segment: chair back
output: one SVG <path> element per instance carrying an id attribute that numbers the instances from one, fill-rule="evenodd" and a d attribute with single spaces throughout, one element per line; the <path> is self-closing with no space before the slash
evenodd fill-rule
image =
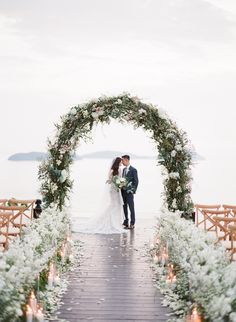
<path id="1" fill-rule="evenodd" d="M 11 198 L 12 199 L 8 200 L 8 205 L 11 206 L 25 207 L 24 216 L 25 216 L 31 220 L 32 220 L 33 216 L 33 210 L 35 203 L 36 200 L 34 199 L 26 199 L 28 200 L 23 199 L 19 199 Z"/>
<path id="2" fill-rule="evenodd" d="M 222 206 L 224 209 L 231 210 L 231 215 L 232 217 L 236 217 L 236 205 L 227 205 L 223 204 Z"/>
<path id="3" fill-rule="evenodd" d="M 236 210 L 236 205 L 230 205 L 224 204 L 221 206 L 225 209 Z"/>
<path id="4" fill-rule="evenodd" d="M 205 209 L 214 210 L 218 210 L 222 207 L 221 206 L 220 204 L 195 204 L 196 215 L 195 218 L 195 223 L 197 226 L 201 226 L 199 225 L 204 224 L 204 229 L 206 229 L 206 224 L 203 218 L 204 218 L 203 210 Z"/>
<path id="5" fill-rule="evenodd" d="M 234 255 L 236 252 L 236 223 L 232 224 L 231 223 L 228 227 L 229 231 L 231 244 L 230 251 L 230 257 L 231 261 L 235 259 L 234 256 Z"/>
<path id="6" fill-rule="evenodd" d="M 9 229 L 10 219 L 12 215 L 12 213 L 10 212 L 4 212 L 0 211 L 0 245 L 2 245 L 4 249 L 8 249 L 9 239 Z"/>
<path id="7" fill-rule="evenodd" d="M 0 199 L 0 205 L 6 205 L 6 204 L 8 200 L 6 199 Z"/>
<path id="8" fill-rule="evenodd" d="M 36 199 L 16 199 L 12 198 L 8 200 L 6 199 L 0 199 L 0 215 L 1 213 L 0 222 L 0 244 L 3 245 L 4 249 L 7 249 L 9 244 L 9 240 L 17 236 L 21 235 L 23 227 L 27 226 L 29 222 L 33 219 L 33 212 Z"/>
<path id="9" fill-rule="evenodd" d="M 24 219 L 25 212 L 27 209 L 27 207 L 21 206 L 0 206 L 0 211 L 5 212 L 11 213 L 10 222 L 10 228 L 15 228 L 12 230 L 11 231 L 12 234 L 14 229 L 14 235 L 16 235 L 21 234 L 23 226 L 26 226 L 26 222 L 22 219 Z"/>
<path id="10" fill-rule="evenodd" d="M 230 210 L 218 210 L 204 209 L 202 210 L 203 216 L 204 218 L 202 222 L 204 223 L 204 229 L 207 231 L 215 231 L 217 234 L 217 229 L 215 219 L 214 221 L 213 217 L 217 217 L 219 216 L 224 217 L 228 217 L 230 213 Z"/>

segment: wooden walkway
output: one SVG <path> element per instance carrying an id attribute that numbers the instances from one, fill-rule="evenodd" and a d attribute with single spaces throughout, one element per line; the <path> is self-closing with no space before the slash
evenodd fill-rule
<path id="1" fill-rule="evenodd" d="M 142 322 L 157 321 L 168 321 L 168 309 L 161 305 L 161 295 L 157 289 L 153 286 L 153 274 L 150 268 L 144 245 L 153 237 L 153 230 L 147 227 L 143 228 L 140 223 L 140 227 L 136 227 L 134 231 L 130 231 L 126 234 L 118 235 L 92 235 L 76 234 L 73 236 L 83 242 L 82 252 L 84 253 L 81 261 L 81 265 L 71 272 L 69 279 L 70 284 L 67 292 L 62 299 L 63 303 L 54 321 L 59 321 L 63 319 L 70 322 L 85 321 L 107 322 L 110 321 L 135 321 Z"/>

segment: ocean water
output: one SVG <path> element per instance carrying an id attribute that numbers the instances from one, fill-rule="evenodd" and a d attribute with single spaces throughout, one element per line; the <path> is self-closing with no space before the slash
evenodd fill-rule
<path id="1" fill-rule="evenodd" d="M 227 163 L 222 160 L 213 160 L 198 161 L 200 162 L 193 167 L 192 199 L 196 203 L 225 203 L 236 204 L 236 174 L 234 160 L 227 160 Z M 105 184 L 111 160 L 101 159 L 85 159 L 74 162 L 72 169 L 72 176 L 74 180 L 74 187 L 71 196 L 71 211 L 74 218 L 83 217 L 90 217 L 94 215 L 101 206 L 101 202 Z M 0 160 L 0 198 L 41 198 L 39 191 L 40 184 L 37 177 L 39 162 L 23 161 L 19 162 L 4 160 Z M 138 169 L 139 178 L 140 184 L 135 199 L 137 217 L 144 219 L 159 216 L 162 199 L 161 195 L 163 190 L 162 179 L 160 169 L 156 164 L 156 160 L 133 160 L 132 165 Z"/>

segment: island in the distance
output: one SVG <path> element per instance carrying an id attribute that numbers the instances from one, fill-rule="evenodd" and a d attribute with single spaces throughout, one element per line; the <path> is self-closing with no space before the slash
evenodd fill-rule
<path id="1" fill-rule="evenodd" d="M 74 158 L 75 160 L 88 159 L 106 159 L 115 158 L 116 156 L 120 156 L 126 153 L 118 151 L 98 151 L 96 152 L 80 155 L 76 154 Z M 11 155 L 8 159 L 8 160 L 13 161 L 41 161 L 46 159 L 47 157 L 47 153 L 41 152 L 29 152 L 27 153 L 18 153 Z M 155 156 L 146 156 L 129 153 L 130 157 L 133 159 L 154 159 L 157 157 Z"/>

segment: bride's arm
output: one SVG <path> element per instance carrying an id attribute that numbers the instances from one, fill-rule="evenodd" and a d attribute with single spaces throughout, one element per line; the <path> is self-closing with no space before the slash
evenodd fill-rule
<path id="1" fill-rule="evenodd" d="M 109 173 L 109 177 L 107 181 L 105 182 L 108 183 L 110 184 L 112 181 L 113 174 L 113 170 L 111 169 Z"/>

